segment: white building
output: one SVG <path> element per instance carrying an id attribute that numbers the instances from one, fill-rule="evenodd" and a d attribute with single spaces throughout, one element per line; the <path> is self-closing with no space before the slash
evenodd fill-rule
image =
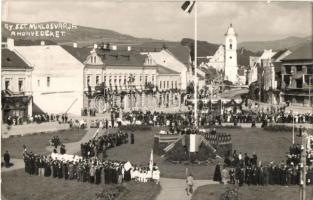
<path id="1" fill-rule="evenodd" d="M 83 104 L 83 73 L 84 65 L 60 46 L 56 45 L 45 45 L 43 41 L 41 45 L 33 46 L 18 46 L 12 47 L 21 57 L 33 66 L 32 79 L 33 103 L 43 111 L 47 113 L 61 114 L 66 113 L 77 115 L 80 115 Z"/>
<path id="2" fill-rule="evenodd" d="M 238 68 L 237 59 L 237 35 L 235 32 L 233 26 L 232 28 L 232 24 L 231 23 L 225 35 L 225 68 L 224 72 L 225 74 L 224 79 L 227 80 L 228 80 L 234 83 L 237 83 L 237 72 Z"/>
<path id="3" fill-rule="evenodd" d="M 186 65 L 180 61 L 167 49 L 162 49 L 161 51 L 157 52 L 149 52 L 147 55 L 148 57 L 152 59 L 155 64 L 158 65 L 162 66 L 170 70 L 177 71 L 175 72 L 180 74 L 180 79 L 179 84 L 177 88 L 184 90 L 187 88 L 188 83 L 190 80 L 190 76 L 188 73 L 188 69 Z"/>
<path id="4" fill-rule="evenodd" d="M 33 69 L 30 63 L 25 62 L 12 48 L 13 40 L 8 40 L 9 45 L 3 48 L 1 54 L 1 74 L 2 108 L 2 119 L 6 123 L 9 116 L 19 118 L 23 120 L 21 121 L 26 121 L 29 116 L 32 116 L 32 87 L 31 89 L 32 71 Z"/>
<path id="5" fill-rule="evenodd" d="M 224 74 L 224 80 L 228 80 L 236 84 L 241 84 L 243 81 L 243 77 L 239 77 L 237 70 L 238 70 L 237 53 L 237 35 L 234 30 L 231 23 L 225 35 L 225 44 L 222 44 L 218 46 L 211 44 L 209 44 L 209 49 L 207 49 L 207 51 L 212 53 L 203 57 L 198 57 L 198 62 L 200 67 L 204 68 L 208 68 L 212 67 L 221 72 Z"/>
<path id="6" fill-rule="evenodd" d="M 277 52 L 273 52 L 272 49 L 268 49 L 270 50 L 264 50 L 261 56 L 257 57 L 258 56 L 250 56 L 250 66 L 249 79 L 248 83 L 250 84 L 258 80 L 258 69 L 261 65 L 262 64 L 262 60 L 270 60 L 276 53 Z"/>

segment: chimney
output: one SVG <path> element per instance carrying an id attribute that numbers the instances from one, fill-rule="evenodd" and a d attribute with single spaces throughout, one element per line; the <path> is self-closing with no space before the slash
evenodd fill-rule
<path id="1" fill-rule="evenodd" d="M 12 51 L 14 48 L 14 39 L 12 38 L 7 38 L 7 48 Z"/>
<path id="2" fill-rule="evenodd" d="M 97 47 L 97 44 L 94 44 L 94 49 L 97 49 L 98 45 Z"/>
<path id="3" fill-rule="evenodd" d="M 41 41 L 40 45 L 43 46 L 45 45 L 45 41 Z"/>
<path id="4" fill-rule="evenodd" d="M 75 41 L 73 44 L 74 49 L 75 48 L 77 48 L 77 43 Z"/>
<path id="5" fill-rule="evenodd" d="M 127 49 L 127 51 L 131 51 L 131 46 L 128 46 Z"/>
<path id="6" fill-rule="evenodd" d="M 112 45 L 112 50 L 116 51 L 117 50 L 117 46 L 116 45 Z"/>

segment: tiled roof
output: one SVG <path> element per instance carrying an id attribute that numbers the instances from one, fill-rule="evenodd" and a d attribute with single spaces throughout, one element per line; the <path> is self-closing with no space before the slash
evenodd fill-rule
<path id="1" fill-rule="evenodd" d="M 297 49 L 292 53 L 283 59 L 283 61 L 298 60 L 313 60 L 313 47 L 312 42 L 311 42 L 302 46 Z"/>
<path id="2" fill-rule="evenodd" d="M 175 74 L 179 75 L 179 73 L 173 70 L 166 68 L 162 66 L 158 65 L 157 68 L 157 72 L 160 74 Z"/>
<path id="3" fill-rule="evenodd" d="M 62 49 L 63 48 L 68 52 L 82 63 L 84 63 L 84 60 L 85 62 L 87 57 L 90 53 L 91 49 L 86 47 L 76 48 L 72 47 L 74 46 L 65 45 L 61 45 Z"/>
<path id="4" fill-rule="evenodd" d="M 107 64 L 105 65 L 110 65 L 112 66 L 117 65 L 139 66 L 143 66 L 146 56 L 147 55 L 142 55 L 137 52 L 121 50 L 111 50 L 101 49 L 97 49 L 97 53 L 102 59 L 103 63 Z"/>
<path id="5" fill-rule="evenodd" d="M 188 64 L 190 63 L 189 56 L 190 58 L 190 53 L 189 49 L 185 46 L 181 45 L 176 45 L 178 46 L 169 46 L 168 48 L 169 52 L 171 52 L 174 56 L 175 57 L 181 62 L 184 64 Z"/>
<path id="6" fill-rule="evenodd" d="M 283 53 L 284 53 L 289 49 L 284 49 L 279 51 L 271 58 L 274 60 L 275 60 L 280 57 Z"/>
<path id="7" fill-rule="evenodd" d="M 17 55 L 17 53 L 8 49 L 2 49 L 2 60 L 1 67 L 6 68 L 11 68 L 26 69 L 33 68 L 27 64 L 21 57 Z"/>

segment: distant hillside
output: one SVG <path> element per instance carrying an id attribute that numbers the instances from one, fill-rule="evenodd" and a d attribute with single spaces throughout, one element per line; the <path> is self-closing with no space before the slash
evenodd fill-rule
<path id="1" fill-rule="evenodd" d="M 244 47 L 244 48 L 254 52 L 261 51 L 262 51 L 265 49 L 271 49 L 276 50 L 283 49 L 287 48 L 291 50 L 294 50 L 301 46 L 310 41 L 312 41 L 312 36 L 307 36 L 309 37 L 302 37 L 304 38 L 298 37 L 288 37 L 280 40 L 266 41 L 253 41 L 243 42 L 238 44 L 238 48 Z"/>
<path id="2" fill-rule="evenodd" d="M 119 33 L 111 30 L 80 26 L 76 26 L 76 25 L 72 27 L 70 23 L 67 23 L 69 28 L 60 27 L 59 24 L 67 24 L 63 22 L 51 22 L 33 23 L 27 24 L 24 27 L 23 24 L 7 22 L 2 22 L 2 37 L 4 38 L 11 37 L 15 39 L 32 40 L 49 40 L 61 44 L 70 44 L 75 42 L 82 46 L 86 46 L 95 43 L 100 42 L 123 43 L 136 44 L 146 42 L 160 41 L 152 39 L 146 38 L 138 38 L 128 35 Z M 45 28 L 49 26 L 49 29 Z"/>
<path id="3" fill-rule="evenodd" d="M 220 45 L 218 44 L 210 43 L 206 41 L 199 41 L 198 39 L 197 44 L 197 56 L 200 57 L 210 56 L 214 54 Z M 192 60 L 194 60 L 194 39 L 187 38 L 183 38 L 181 41 L 181 43 L 183 46 L 187 46 L 190 50 L 190 52 Z"/>

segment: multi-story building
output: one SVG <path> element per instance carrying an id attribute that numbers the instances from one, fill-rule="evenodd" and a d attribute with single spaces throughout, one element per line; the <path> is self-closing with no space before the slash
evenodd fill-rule
<path id="1" fill-rule="evenodd" d="M 127 110 L 135 109 L 148 110 L 156 109 L 156 107 L 180 106 L 180 95 L 178 91 L 185 88 L 187 84 L 187 69 L 185 65 L 164 49 L 157 52 L 142 52 L 134 50 L 129 46 L 125 48 L 103 43 L 99 45 L 95 44 L 93 48 L 88 51 L 85 48 L 63 47 L 74 56 L 78 57 L 82 55 L 86 56 L 83 62 L 85 66 L 84 69 L 84 107 L 94 108 L 100 113 L 110 109 L 113 106 L 117 106 Z"/>
<path id="2" fill-rule="evenodd" d="M 12 117 L 21 118 L 24 122 L 28 116 L 32 116 L 32 76 L 33 66 L 29 63 L 24 60 L 12 47 L 12 40 L 8 40 L 2 49 L 1 75 L 2 105 L 2 118 L 5 123 L 10 115 Z"/>
<path id="3" fill-rule="evenodd" d="M 81 62 L 66 51 L 59 45 L 46 45 L 43 40 L 40 45 L 24 46 L 15 46 L 13 39 L 9 39 L 11 45 L 10 48 L 14 50 L 25 61 L 33 67 L 31 83 L 31 89 L 33 93 L 33 106 L 37 108 L 40 112 L 44 112 L 50 114 L 62 114 L 67 113 L 69 114 L 80 115 L 83 104 L 83 72 L 84 66 Z"/>
<path id="4" fill-rule="evenodd" d="M 281 89 L 282 91 L 280 95 L 281 97 L 281 101 L 293 106 L 312 106 L 312 99 L 310 90 L 312 86 L 313 74 L 313 60 L 312 43 L 308 43 L 294 51 L 293 53 L 282 59 L 281 70 Z"/>

